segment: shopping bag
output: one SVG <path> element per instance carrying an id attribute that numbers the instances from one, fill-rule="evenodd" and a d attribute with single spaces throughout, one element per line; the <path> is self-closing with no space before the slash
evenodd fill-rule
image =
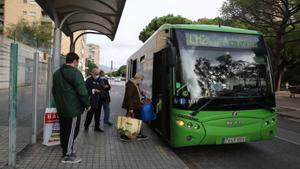
<path id="1" fill-rule="evenodd" d="M 60 133 L 59 118 L 58 113 L 56 108 L 46 108 L 46 110 L 44 116 L 44 121 L 43 138 L 43 144 L 47 146 L 52 146 L 61 144 L 60 143 Z"/>
<path id="2" fill-rule="evenodd" d="M 130 117 L 122 116 L 118 116 L 117 123 L 117 127 L 119 134 L 124 135 L 125 135 L 130 138 L 136 138 L 140 132 L 141 128 L 142 122 L 141 120 Z"/>
<path id="3" fill-rule="evenodd" d="M 142 121 L 151 121 L 156 119 L 156 114 L 154 113 L 154 109 L 152 105 L 152 103 L 145 103 L 141 108 L 140 110 L 141 118 Z"/>

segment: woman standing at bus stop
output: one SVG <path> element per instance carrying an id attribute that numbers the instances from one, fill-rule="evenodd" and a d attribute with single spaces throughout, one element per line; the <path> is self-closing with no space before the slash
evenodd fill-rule
<path id="1" fill-rule="evenodd" d="M 127 110 L 127 114 L 125 115 L 139 119 L 141 119 L 140 114 L 140 109 L 143 104 L 142 97 L 140 90 L 138 86 L 144 78 L 144 76 L 140 73 L 136 73 L 134 77 L 126 83 L 125 93 L 122 105 L 122 109 L 123 108 Z M 144 140 L 148 138 L 148 137 L 144 135 L 140 133 L 137 137 L 137 140 Z M 130 140 L 127 136 L 123 135 L 121 135 L 120 138 L 121 140 L 126 141 Z"/>

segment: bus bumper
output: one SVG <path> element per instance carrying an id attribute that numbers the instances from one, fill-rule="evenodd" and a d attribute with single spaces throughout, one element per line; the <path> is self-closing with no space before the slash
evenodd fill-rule
<path id="1" fill-rule="evenodd" d="M 184 118 L 176 116 L 172 116 L 171 119 L 170 145 L 173 147 L 182 147 L 199 145 L 218 144 L 229 144 L 249 142 L 261 140 L 269 140 L 274 138 L 276 134 L 277 128 L 277 116 L 278 115 L 274 114 L 263 119 L 259 118 L 253 118 L 241 117 L 233 119 L 234 118 L 217 118 L 212 120 L 202 121 L 198 121 L 191 119 Z"/>

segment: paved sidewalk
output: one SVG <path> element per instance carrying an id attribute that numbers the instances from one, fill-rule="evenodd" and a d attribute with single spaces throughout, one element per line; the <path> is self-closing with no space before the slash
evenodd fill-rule
<path id="1" fill-rule="evenodd" d="M 0 126 L 0 168 L 4 166 L 6 165 L 4 164 L 6 164 L 8 160 L 7 156 L 8 152 L 8 127 L 6 126 Z"/>
<path id="2" fill-rule="evenodd" d="M 144 129 L 144 133 L 151 137 L 145 141 L 138 141 L 124 142 L 120 141 L 115 127 L 104 126 L 105 133 L 95 133 L 90 127 L 90 131 L 86 132 L 82 129 L 77 141 L 77 154 L 83 159 L 81 163 L 77 164 L 64 164 L 60 162 L 61 158 L 61 149 L 59 146 L 47 147 L 41 144 L 41 139 L 37 145 L 28 146 L 21 152 L 17 155 L 17 169 L 66 169 L 70 168 L 83 169 L 134 169 L 170 169 L 186 169 L 188 168 L 178 156 L 168 147 L 161 140 L 156 134 L 145 125 L 143 125 Z M 296 96 L 296 98 L 289 98 L 288 93 L 284 92 L 276 93 L 276 100 L 279 111 L 279 115 L 300 119 L 300 97 Z M 8 137 L 0 137 L 0 168 L 7 169 L 9 168 L 4 165 L 7 160 L 7 149 Z M 7 127 L 0 127 L 1 136 L 7 136 L 8 131 Z M 116 114 L 113 118 L 116 119 Z"/>
<path id="3" fill-rule="evenodd" d="M 9 139 L 8 126 L 0 126 L 0 168 L 4 167 L 8 162 L 8 153 L 9 148 L 8 147 Z M 31 128 L 25 127 L 17 127 L 17 132 L 16 149 L 17 153 L 21 152 L 26 146 L 28 143 L 27 137 L 25 136 Z"/>
<path id="4" fill-rule="evenodd" d="M 104 133 L 94 133 L 92 126 L 88 132 L 81 129 L 77 142 L 77 155 L 82 158 L 82 162 L 77 164 L 64 164 L 60 162 L 62 156 L 61 154 L 61 150 L 60 146 L 48 147 L 40 144 L 41 140 L 38 144 L 25 148 L 17 157 L 17 169 L 67 169 L 71 168 L 82 169 L 153 169 L 186 169 L 188 168 L 178 156 L 159 139 L 157 135 L 144 124 L 143 132 L 150 137 L 148 140 L 142 141 L 132 140 L 134 141 L 126 142 L 120 141 L 115 127 L 104 126 Z M 4 169 L 8 169 L 7 165 Z"/>
<path id="5" fill-rule="evenodd" d="M 279 112 L 278 110 L 279 115 L 286 116 L 293 118 L 295 118 L 300 119 L 300 96 L 298 93 L 295 98 L 290 98 L 289 96 L 289 92 L 287 91 L 279 91 L 281 92 L 276 92 L 276 102 Z"/>

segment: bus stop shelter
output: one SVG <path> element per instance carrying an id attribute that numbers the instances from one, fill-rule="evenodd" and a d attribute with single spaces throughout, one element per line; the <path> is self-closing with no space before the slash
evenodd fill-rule
<path id="1" fill-rule="evenodd" d="M 48 69 L 47 106 L 50 106 L 50 96 L 52 84 L 52 73 L 59 68 L 60 64 L 61 42 L 61 33 L 63 33 L 70 38 L 70 52 L 75 51 L 75 44 L 77 39 L 81 36 L 88 33 L 99 34 L 105 35 L 113 41 L 115 36 L 125 4 L 126 0 L 36 0 L 36 1 L 46 14 L 51 18 L 54 23 L 53 57 L 52 59 L 48 58 Z M 14 96 L 10 98 L 9 127 L 9 167 L 16 167 L 16 107 L 17 65 L 17 48 L 12 55 L 11 64 L 11 72 L 13 77 L 16 77 L 10 80 L 10 84 L 14 87 L 11 88 L 10 96 Z M 36 124 L 37 114 L 36 116 L 36 109 L 33 114 L 32 131 L 32 144 L 36 143 L 36 135 L 37 131 Z M 74 33 L 78 31 L 85 31 L 76 37 L 74 37 Z M 35 104 L 37 101 L 37 96 L 35 96 Z M 37 92 L 37 85 L 34 87 Z M 17 47 L 16 45 L 12 45 L 12 47 Z M 36 79 L 35 83 L 37 83 Z"/>
<path id="2" fill-rule="evenodd" d="M 61 59 L 60 57 L 61 49 L 61 33 L 63 32 L 66 36 L 70 38 L 70 52 L 75 52 L 75 44 L 79 37 L 87 33 L 104 35 L 113 41 L 115 36 L 125 4 L 126 0 L 35 0 L 39 5 L 49 17 L 53 20 L 54 24 L 53 56 L 53 58 L 48 60 L 49 64 L 48 64 L 51 69 L 48 74 L 48 86 L 47 99 L 48 107 L 50 104 L 50 94 L 52 82 L 52 73 L 59 68 Z M 74 37 L 74 33 L 78 31 L 85 31 L 76 37 Z"/>
<path id="3" fill-rule="evenodd" d="M 70 38 L 70 51 L 74 51 L 75 44 L 78 37 L 84 34 L 89 33 L 93 33 L 105 35 L 113 41 L 120 21 L 120 20 L 125 4 L 126 0 L 35 0 L 44 11 L 53 21 L 55 25 L 54 31 L 53 52 L 53 68 L 54 70 L 58 69 L 59 65 L 60 58 L 61 32 Z M 75 31 L 80 31 L 83 30 L 89 30 L 93 32 L 85 32 L 76 37 L 73 36 Z"/>

